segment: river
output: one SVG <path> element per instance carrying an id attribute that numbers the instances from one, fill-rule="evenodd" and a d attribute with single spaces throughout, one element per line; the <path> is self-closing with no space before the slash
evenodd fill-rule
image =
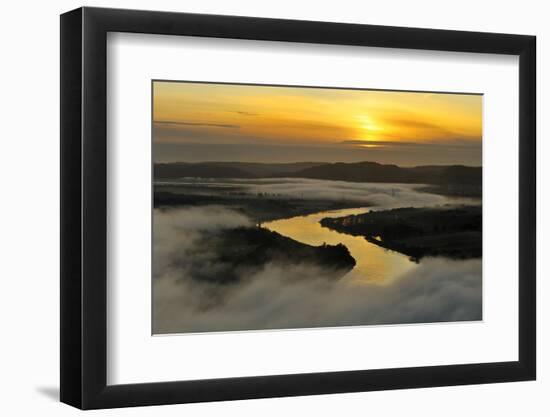
<path id="1" fill-rule="evenodd" d="M 389 284 L 395 279 L 404 273 L 416 268 L 418 265 L 406 256 L 396 252 L 388 250 L 369 242 L 365 238 L 341 233 L 321 226 L 320 220 L 327 217 L 340 217 L 368 212 L 369 208 L 364 207 L 320 212 L 308 215 L 282 219 L 264 223 L 263 227 L 306 244 L 318 246 L 324 243 L 332 245 L 340 243 L 346 246 L 356 261 L 356 265 L 343 279 L 354 284 L 366 284 L 370 283 Z"/>
<path id="2" fill-rule="evenodd" d="M 340 217 L 357 214 L 361 214 L 373 210 L 381 210 L 402 207 L 419 207 L 438 206 L 446 204 L 479 204 L 481 200 L 474 198 L 440 196 L 417 191 L 413 186 L 401 185 L 388 185 L 388 189 L 376 184 L 370 186 L 374 190 L 362 190 L 369 198 L 374 199 L 377 195 L 378 203 L 371 207 L 362 207 L 319 212 L 313 214 L 271 221 L 262 225 L 268 229 L 303 243 L 318 246 L 324 243 L 332 245 L 340 243 L 346 246 L 356 261 L 356 265 L 343 279 L 352 284 L 390 284 L 402 275 L 419 266 L 407 256 L 397 252 L 386 249 L 368 241 L 363 237 L 341 233 L 321 226 L 320 220 L 327 217 Z M 397 197 L 387 200 L 388 190 L 397 190 Z M 404 194 L 404 198 L 399 197 Z"/>
<path id="3" fill-rule="evenodd" d="M 378 246 L 361 237 L 338 232 L 321 226 L 320 221 L 327 217 L 339 217 L 401 207 L 424 207 L 451 204 L 481 204 L 479 199 L 454 198 L 420 192 L 415 185 L 391 184 L 362 184 L 327 181 L 273 179 L 225 182 L 216 180 L 203 185 L 197 182 L 181 192 L 221 196 L 230 201 L 233 195 L 238 202 L 246 197 L 250 199 L 245 209 L 257 199 L 268 197 L 272 200 L 287 198 L 318 201 L 340 201 L 344 204 L 357 204 L 355 208 L 316 212 L 312 214 L 264 222 L 262 226 L 289 238 L 312 246 L 344 244 L 356 262 L 356 266 L 332 286 L 317 280 L 299 280 L 305 274 L 315 274 L 315 268 L 299 268 L 295 265 L 267 265 L 251 279 L 244 279 L 227 294 L 227 301 L 207 310 L 203 305 L 211 305 L 212 293 L 202 288 L 190 273 L 194 271 L 218 271 L 215 251 L 198 252 L 196 242 L 204 231 L 253 225 L 252 220 L 232 205 L 227 208 L 212 205 L 181 208 L 177 212 L 155 210 L 155 260 L 160 272 L 154 279 L 154 305 L 163 307 L 154 309 L 154 333 L 170 333 L 340 326 L 452 321 L 481 319 L 481 263 L 480 259 L 462 261 L 425 258 L 417 264 L 404 255 Z"/>
<path id="4" fill-rule="evenodd" d="M 401 207 L 424 207 L 448 204 L 480 204 L 480 199 L 444 196 L 418 191 L 419 184 L 352 183 L 340 181 L 301 179 L 297 178 L 272 178 L 274 179 L 222 180 L 197 181 L 185 179 L 163 184 L 189 187 L 194 192 L 209 194 L 223 193 L 229 190 L 244 192 L 251 195 L 269 195 L 278 198 L 292 197 L 348 201 L 352 199 L 357 201 L 359 205 L 369 203 L 373 205 L 347 209 L 318 212 L 313 214 L 271 221 L 263 223 L 263 227 L 300 242 L 315 246 L 326 244 L 334 245 L 340 243 L 346 246 L 356 261 L 356 265 L 343 279 L 352 284 L 390 284 L 405 273 L 417 268 L 418 264 L 410 260 L 408 256 L 380 247 L 359 236 L 354 236 L 338 232 L 321 226 L 320 220 L 327 217 L 340 217 L 368 212 L 370 210 L 383 210 Z"/>

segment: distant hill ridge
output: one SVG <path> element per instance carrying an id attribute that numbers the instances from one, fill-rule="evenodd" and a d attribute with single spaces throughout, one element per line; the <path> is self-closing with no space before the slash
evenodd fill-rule
<path id="1" fill-rule="evenodd" d="M 400 183 L 451 184 L 482 185 L 482 168 L 459 165 L 403 167 L 395 165 L 364 161 L 355 163 L 319 163 L 311 162 L 289 163 L 257 163 L 239 162 L 157 163 L 154 167 L 154 176 L 157 180 L 187 177 L 218 178 L 269 178 L 286 177 L 363 182 Z"/>

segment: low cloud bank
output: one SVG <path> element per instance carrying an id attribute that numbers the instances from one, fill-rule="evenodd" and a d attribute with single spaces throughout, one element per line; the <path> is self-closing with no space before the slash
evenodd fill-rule
<path id="1" fill-rule="evenodd" d="M 214 184 L 223 184 L 243 187 L 244 191 L 254 194 L 260 193 L 278 196 L 319 200 L 355 201 L 361 204 L 369 203 L 380 208 L 413 207 L 419 207 L 458 203 L 459 204 L 471 203 L 480 204 L 480 199 L 447 196 L 417 191 L 424 185 L 414 184 L 360 183 L 342 181 L 295 178 L 278 178 L 276 179 L 227 180 L 218 181 Z"/>
<path id="2" fill-rule="evenodd" d="M 285 265 L 269 263 L 252 276 L 244 276 L 240 283 L 232 285 L 219 285 L 200 282 L 193 278 L 196 268 L 208 269 L 213 274 L 219 266 L 212 262 L 213 256 L 201 246 L 201 252 L 197 252 L 196 241 L 206 231 L 249 225 L 249 220 L 243 215 L 221 207 L 201 207 L 155 212 L 154 255 L 154 288 L 153 333 L 168 333 L 337 326 L 437 322 L 481 319 L 481 260 L 455 261 L 438 258 L 426 259 L 417 268 L 386 286 L 374 284 L 358 285 L 343 279 L 335 282 L 321 278 L 324 272 L 310 265 Z"/>

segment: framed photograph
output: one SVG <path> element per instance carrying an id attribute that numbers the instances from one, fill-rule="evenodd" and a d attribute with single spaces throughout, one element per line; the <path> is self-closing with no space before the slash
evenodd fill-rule
<path id="1" fill-rule="evenodd" d="M 536 375 L 535 192 L 535 37 L 531 36 L 242 17 L 93 8 L 83 8 L 61 15 L 61 402 L 86 409 L 534 380 Z"/>

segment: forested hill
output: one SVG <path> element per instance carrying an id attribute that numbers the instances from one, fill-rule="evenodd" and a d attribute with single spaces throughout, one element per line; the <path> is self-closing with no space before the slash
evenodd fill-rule
<path id="1" fill-rule="evenodd" d="M 288 177 L 363 182 L 400 183 L 447 184 L 481 185 L 482 179 L 482 168 L 457 165 L 437 166 L 400 167 L 396 165 L 388 165 L 371 162 L 345 163 L 318 163 L 310 162 L 283 164 L 232 162 L 204 162 L 200 163 L 159 163 L 154 165 L 154 174 L 155 180 L 162 180 L 189 177 L 214 178 L 265 178 Z"/>
<path id="2" fill-rule="evenodd" d="M 470 167 L 458 165 L 446 166 L 422 166 L 409 168 L 405 168 L 394 165 L 385 165 L 372 162 L 362 162 L 358 163 L 342 163 L 326 164 L 305 169 L 295 175 L 306 178 L 349 181 L 356 182 L 373 182 L 406 183 L 445 184 L 481 184 L 482 176 L 482 171 L 481 167 Z"/>

